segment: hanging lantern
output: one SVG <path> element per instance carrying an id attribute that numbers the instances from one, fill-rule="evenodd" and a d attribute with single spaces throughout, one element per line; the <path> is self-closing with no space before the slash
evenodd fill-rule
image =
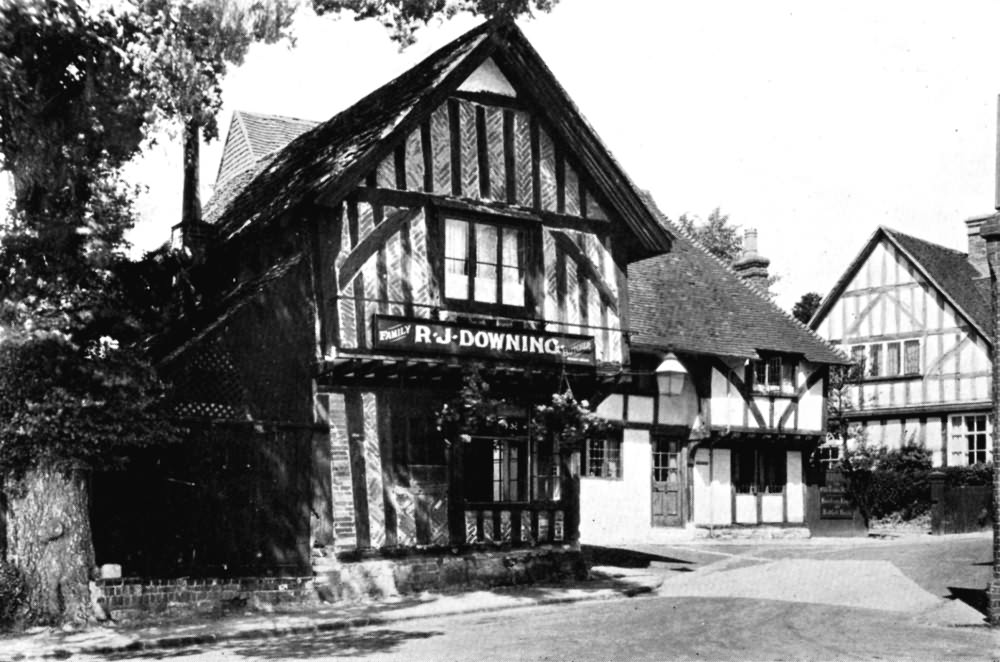
<path id="1" fill-rule="evenodd" d="M 685 378 L 688 373 L 686 369 L 673 352 L 669 352 L 664 358 L 655 371 L 658 387 L 660 395 L 677 395 L 682 392 Z"/>

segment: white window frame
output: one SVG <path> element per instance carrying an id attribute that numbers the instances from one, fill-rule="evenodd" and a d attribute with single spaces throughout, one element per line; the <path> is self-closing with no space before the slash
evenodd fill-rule
<path id="1" fill-rule="evenodd" d="M 953 442 L 952 447 L 960 447 L 964 450 L 954 452 L 962 457 L 966 465 L 974 464 L 980 461 L 976 456 L 981 455 L 983 463 L 989 461 L 991 453 L 992 426 L 989 414 L 956 414 L 949 417 L 949 435 Z M 984 423 L 984 430 L 977 429 L 970 432 L 967 428 L 967 419 L 981 419 Z"/>

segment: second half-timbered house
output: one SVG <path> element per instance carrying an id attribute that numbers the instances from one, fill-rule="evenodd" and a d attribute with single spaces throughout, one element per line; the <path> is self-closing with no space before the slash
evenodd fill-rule
<path id="1" fill-rule="evenodd" d="M 991 458 L 991 320 L 986 245 L 978 230 L 992 215 L 967 219 L 968 249 L 967 254 L 884 227 L 877 229 L 829 293 L 809 325 L 850 356 L 863 370 L 847 388 L 850 404 L 842 413 L 847 422 L 859 426 L 864 440 L 893 449 L 908 444 L 921 444 L 931 452 L 934 466 L 952 466 L 988 462 Z"/>

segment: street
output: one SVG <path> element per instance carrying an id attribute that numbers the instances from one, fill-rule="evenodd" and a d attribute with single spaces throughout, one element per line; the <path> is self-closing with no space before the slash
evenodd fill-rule
<path id="1" fill-rule="evenodd" d="M 199 648 L 78 659 L 176 659 L 193 662 L 221 660 L 333 660 L 338 659 L 397 660 L 795 660 L 803 659 L 838 660 L 865 659 L 988 660 L 996 656 L 998 637 L 985 628 L 939 628 L 920 625 L 894 614 L 871 610 L 856 610 L 774 601 L 641 597 L 622 601 L 522 609 L 508 612 L 420 620 L 330 634 L 233 643 L 211 648 Z"/>
<path id="2" fill-rule="evenodd" d="M 192 662 L 222 660 L 322 660 L 345 659 L 386 660 L 872 660 L 988 660 L 1000 658 L 1000 634 L 967 617 L 989 575 L 989 537 L 959 536 L 945 539 L 926 537 L 897 542 L 872 540 L 773 544 L 638 546 L 622 551 L 596 550 L 597 561 L 613 555 L 619 564 L 638 571 L 662 573 L 666 581 L 654 594 L 626 599 L 417 619 L 323 634 L 228 642 L 216 645 L 101 656 L 73 656 L 78 660 L 177 659 Z M 858 568 L 890 568 L 907 585 L 883 590 L 841 582 L 824 597 L 823 586 L 781 599 L 742 598 L 735 583 L 727 597 L 693 597 L 664 595 L 690 585 L 695 592 L 752 570 L 773 571 L 788 563 L 815 564 L 829 558 L 833 569 L 845 563 L 859 563 Z M 948 624 L 943 611 L 923 609 L 921 601 L 966 614 L 964 625 Z M 851 603 L 866 604 L 875 596 L 887 602 L 883 609 L 846 606 Z M 758 587 L 764 595 L 769 586 Z"/>

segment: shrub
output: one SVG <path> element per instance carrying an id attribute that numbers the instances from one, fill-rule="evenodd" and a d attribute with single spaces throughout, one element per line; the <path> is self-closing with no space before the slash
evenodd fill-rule
<path id="1" fill-rule="evenodd" d="M 993 463 L 978 463 L 973 465 L 963 466 L 954 466 L 946 467 L 941 469 L 945 475 L 945 483 L 948 487 L 992 485 L 993 475 Z"/>
<path id="2" fill-rule="evenodd" d="M 921 445 L 908 444 L 899 449 L 888 450 L 883 447 L 874 447 L 863 444 L 847 454 L 843 466 L 848 477 L 851 494 L 867 521 L 892 515 L 906 521 L 928 512 L 931 504 L 929 475 L 931 471 L 931 453 Z"/>
<path id="3" fill-rule="evenodd" d="M 21 572 L 12 564 L 0 561 L 0 627 L 8 628 L 14 625 L 22 618 L 27 596 L 27 585 Z"/>

